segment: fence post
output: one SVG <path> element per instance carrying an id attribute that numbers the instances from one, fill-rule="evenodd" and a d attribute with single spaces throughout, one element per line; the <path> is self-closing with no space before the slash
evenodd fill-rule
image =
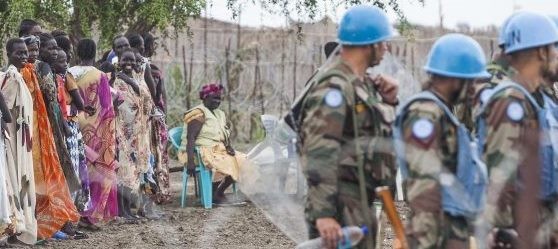
<path id="1" fill-rule="evenodd" d="M 230 71 L 229 73 L 230 67 L 230 57 L 229 59 L 230 52 L 231 40 L 229 37 L 227 45 L 225 49 L 225 55 L 226 59 L 225 66 L 225 74 L 226 84 L 227 90 L 226 95 L 228 106 L 228 113 L 230 116 L 232 108 L 231 103 L 231 98 L 230 91 L 231 93 L 230 78 Z"/>
<path id="2" fill-rule="evenodd" d="M 192 83 L 193 67 L 194 49 L 194 44 L 192 41 L 190 44 L 190 61 L 189 70 L 190 74 L 188 76 L 188 86 L 187 105 L 187 106 L 188 111 L 191 107 L 191 101 Z"/>
<path id="3" fill-rule="evenodd" d="M 204 66 L 204 72 L 203 70 L 204 76 L 204 81 L 208 80 L 207 79 L 207 38 L 208 18 L 207 15 L 204 19 L 203 28 L 203 48 Z M 206 5 L 205 10 L 206 16 L 207 14 L 207 7 Z"/>
<path id="4" fill-rule="evenodd" d="M 297 95 L 296 84 L 297 79 L 296 75 L 297 71 L 297 46 L 298 48 L 297 38 L 295 34 L 294 41 L 294 50 L 293 69 L 293 101 L 295 100 Z"/>
<path id="5" fill-rule="evenodd" d="M 286 56 L 285 51 L 285 39 L 284 30 L 280 31 L 283 33 L 281 40 L 281 80 L 280 105 L 280 112 L 281 116 L 283 113 L 284 105 L 285 99 L 284 101 L 285 91 L 285 60 Z"/>
<path id="6" fill-rule="evenodd" d="M 411 47 L 411 62 L 412 74 L 415 79 L 418 78 L 416 74 L 415 61 L 415 49 L 416 47 L 414 43 Z"/>
<path id="7" fill-rule="evenodd" d="M 187 70 L 186 59 L 186 54 L 185 45 L 182 45 L 182 49 L 183 65 L 184 85 L 186 85 L 187 91 L 186 97 L 186 101 L 188 109 L 190 109 L 189 105 L 190 101 L 190 94 L 191 88 L 190 90 L 187 81 L 187 77 L 189 77 L 189 74 Z M 181 86 L 183 87 L 185 86 Z M 180 88 L 182 89 L 184 88 Z"/>

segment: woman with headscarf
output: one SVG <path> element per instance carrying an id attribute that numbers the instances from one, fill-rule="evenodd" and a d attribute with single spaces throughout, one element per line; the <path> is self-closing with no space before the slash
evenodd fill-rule
<path id="1" fill-rule="evenodd" d="M 222 85 L 213 83 L 203 86 L 199 94 L 202 103 L 187 112 L 184 118 L 185 129 L 182 135 L 181 155 L 179 155 L 181 163 L 186 163 L 188 172 L 191 176 L 195 174 L 195 147 L 199 150 L 202 158 L 203 164 L 214 172 L 213 181 L 213 202 L 216 204 L 238 204 L 229 202 L 224 195 L 225 190 L 236 181 L 240 179 L 240 167 L 245 163 L 246 157 L 244 154 L 236 152 L 231 145 L 230 136 L 230 129 L 224 112 L 218 108 L 222 99 Z"/>
<path id="2" fill-rule="evenodd" d="M 90 201 L 87 209 L 83 212 L 79 225 L 90 230 L 98 230 L 97 222 L 110 220 L 118 215 L 116 166 L 115 155 L 116 150 L 115 131 L 115 116 L 109 82 L 107 75 L 94 67 L 95 62 L 96 44 L 92 39 L 82 39 L 77 45 L 77 54 L 80 64 L 67 70 L 74 77 L 85 106 L 90 106 L 96 111 L 90 115 L 78 115 L 78 121 L 85 147 L 86 161 L 89 175 Z"/>
<path id="3" fill-rule="evenodd" d="M 60 164 L 52 131 L 51 124 L 48 119 L 47 109 L 34 66 L 37 58 L 37 53 L 33 52 L 24 67 L 22 68 L 21 73 L 33 100 L 33 115 L 34 121 L 32 127 L 34 138 L 32 145 L 34 172 L 37 200 L 36 212 L 38 227 L 37 236 L 42 239 L 47 239 L 52 237 L 59 231 L 70 236 L 76 235 L 76 231 L 72 223 L 79 221 L 79 215 L 70 195 L 70 192 L 63 172 Z M 29 50 L 36 51 L 40 46 L 40 42 L 38 38 L 34 36 L 28 36 L 23 38 Z M 84 237 L 82 233 L 78 232 L 78 237 Z"/>

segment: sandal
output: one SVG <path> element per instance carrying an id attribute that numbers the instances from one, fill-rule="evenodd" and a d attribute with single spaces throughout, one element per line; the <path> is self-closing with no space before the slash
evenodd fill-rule
<path id="1" fill-rule="evenodd" d="M 85 233 L 81 231 L 76 231 L 74 236 L 73 237 L 74 240 L 85 239 L 89 238 L 87 237 L 89 236 Z"/>
<path id="2" fill-rule="evenodd" d="M 24 243 L 19 240 L 16 235 L 11 235 L 13 236 L 9 236 L 6 241 L 10 247 L 11 246 L 12 246 L 17 248 L 25 246 L 27 246 L 28 245 Z"/>

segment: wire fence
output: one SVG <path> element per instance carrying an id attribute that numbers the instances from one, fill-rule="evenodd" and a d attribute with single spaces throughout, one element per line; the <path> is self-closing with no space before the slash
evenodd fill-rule
<path id="1" fill-rule="evenodd" d="M 197 94 L 202 85 L 209 82 L 219 82 L 226 87 L 226 95 L 221 107 L 229 116 L 233 124 L 236 143 L 253 143 L 263 138 L 263 131 L 259 123 L 259 116 L 263 114 L 284 115 L 292 101 L 303 88 L 307 80 L 325 60 L 323 49 L 324 44 L 335 39 L 335 24 L 326 20 L 315 24 L 282 29 L 256 29 L 240 27 L 234 24 L 205 19 L 193 23 L 189 34 L 179 34 L 177 39 L 167 39 L 160 42 L 169 52 L 158 53 L 153 59 L 153 63 L 162 68 L 165 74 L 168 97 L 168 122 L 170 127 L 181 125 L 184 112 L 201 102 Z M 420 89 L 420 83 L 425 77 L 422 67 L 425 63 L 428 52 L 436 37 L 423 39 L 413 39 L 397 38 L 390 42 L 389 53 L 384 62 L 373 72 L 389 74 L 396 77 L 402 86 L 401 100 Z M 475 36 L 489 58 L 497 51 L 495 39 L 487 36 Z"/>

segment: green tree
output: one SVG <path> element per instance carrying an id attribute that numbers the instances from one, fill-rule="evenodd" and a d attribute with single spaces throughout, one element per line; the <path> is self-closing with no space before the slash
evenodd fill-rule
<path id="1" fill-rule="evenodd" d="M 164 36 L 168 36 L 167 27 L 171 26 L 177 28 L 177 31 L 181 31 L 187 27 L 187 22 L 190 17 L 198 17 L 206 4 L 205 0 L 0 0 L 0 40 L 3 44 L 7 38 L 16 36 L 19 23 L 24 18 L 34 19 L 42 23 L 44 27 L 62 29 L 68 31 L 74 42 L 84 37 L 91 37 L 91 30 L 99 30 L 101 47 L 108 47 L 112 38 L 117 34 L 135 32 L 142 33 L 152 31 L 156 29 L 162 31 Z"/>
<path id="2" fill-rule="evenodd" d="M 161 31 L 164 36 L 169 36 L 167 27 L 174 27 L 177 32 L 184 31 L 187 27 L 188 18 L 199 17 L 202 11 L 206 6 L 206 0 L 0 0 L 0 42 L 4 43 L 7 38 L 16 36 L 19 23 L 22 19 L 27 18 L 38 20 L 46 27 L 67 30 L 75 43 L 83 37 L 91 37 L 92 30 L 98 30 L 100 37 L 100 48 L 109 48 L 111 39 L 117 34 L 134 32 L 141 33 L 157 30 Z M 268 11 L 288 15 L 294 11 L 301 15 L 308 15 L 313 20 L 319 13 L 319 0 L 227 0 L 227 6 L 233 11 L 234 15 L 238 14 L 241 3 L 247 1 L 258 2 Z M 368 3 L 373 4 L 383 9 L 392 9 L 398 14 L 403 24 L 407 23 L 399 6 L 400 0 L 323 0 L 331 2 L 330 6 L 344 5 L 349 6 L 362 3 Z M 413 0 L 423 4 L 425 0 Z"/>
<path id="3" fill-rule="evenodd" d="M 313 20 L 317 15 L 322 14 L 319 8 L 319 2 L 326 2 L 330 6 L 344 6 L 348 7 L 360 4 L 371 4 L 385 10 L 391 9 L 397 14 L 400 20 L 398 29 L 405 31 L 409 26 L 409 25 L 399 4 L 402 0 L 321 0 L 323 1 L 315 0 L 249 0 L 254 3 L 258 2 L 266 10 L 273 13 L 281 13 L 287 16 L 293 13 L 303 16 L 307 15 Z M 233 10 L 233 15 L 237 16 L 244 0 L 227 0 L 227 5 L 229 9 Z M 422 5 L 424 5 L 425 0 L 412 0 L 409 2 L 416 2 Z"/>
<path id="4" fill-rule="evenodd" d="M 327 2 L 329 6 L 339 6 L 344 5 L 347 7 L 360 4 L 372 4 L 382 9 L 386 10 L 390 8 L 397 13 L 400 18 L 404 19 L 404 14 L 399 5 L 400 0 L 324 0 L 320 1 L 316 0 L 250 0 L 254 3 L 258 2 L 262 6 L 268 11 L 277 13 L 279 12 L 288 15 L 294 12 L 300 15 L 307 15 L 312 19 L 317 16 L 315 15 L 320 13 L 319 8 L 319 2 Z M 238 15 L 238 8 L 245 0 L 227 0 L 227 4 L 228 8 L 235 11 L 234 13 Z M 424 4 L 424 0 L 412 0 L 411 2 L 415 1 L 421 4 Z"/>

